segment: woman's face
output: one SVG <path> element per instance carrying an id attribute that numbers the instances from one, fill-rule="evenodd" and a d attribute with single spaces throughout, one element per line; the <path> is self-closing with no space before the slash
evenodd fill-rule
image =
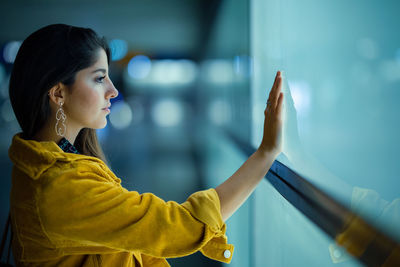
<path id="1" fill-rule="evenodd" d="M 110 106 L 110 99 L 114 98 L 118 95 L 118 91 L 114 86 L 108 75 L 108 69 L 107 56 L 104 50 L 101 47 L 98 51 L 97 61 L 92 66 L 77 72 L 75 82 L 70 89 L 70 94 L 65 98 L 64 109 L 67 116 L 66 126 L 77 129 L 86 128 L 98 129 L 103 128 L 107 125 L 106 115 L 110 112 L 106 108 Z"/>

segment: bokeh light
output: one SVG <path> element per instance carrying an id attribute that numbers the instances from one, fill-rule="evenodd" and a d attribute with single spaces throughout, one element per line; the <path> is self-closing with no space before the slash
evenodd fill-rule
<path id="1" fill-rule="evenodd" d="M 113 61 L 117 61 L 125 57 L 128 51 L 128 46 L 126 41 L 124 40 L 118 39 L 114 39 L 110 41 L 109 44 L 111 51 L 111 60 Z"/>
<path id="2" fill-rule="evenodd" d="M 3 52 L 3 57 L 5 62 L 9 63 L 13 63 L 15 59 L 22 42 L 18 41 L 12 41 L 5 44 Z"/>
<path id="3" fill-rule="evenodd" d="M 175 99 L 171 98 L 169 99 L 164 99 L 159 101 L 155 103 L 152 109 L 152 113 L 151 114 L 154 122 L 159 126 L 164 127 L 168 127 L 177 126 L 181 123 L 183 119 L 184 109 L 182 103 Z"/>
<path id="4" fill-rule="evenodd" d="M 130 60 L 128 64 L 128 74 L 134 79 L 141 79 L 146 78 L 149 74 L 151 70 L 151 63 L 150 59 L 146 56 L 142 55 L 137 55 Z"/>
<path id="5" fill-rule="evenodd" d="M 111 112 L 109 116 L 110 122 L 113 127 L 120 130 L 124 129 L 130 126 L 132 119 L 132 111 L 130 106 L 124 101 L 119 101 L 115 103 L 114 103 L 111 108 Z"/>

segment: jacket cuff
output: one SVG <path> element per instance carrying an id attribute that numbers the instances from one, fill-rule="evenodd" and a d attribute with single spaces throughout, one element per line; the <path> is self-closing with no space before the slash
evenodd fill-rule
<path id="1" fill-rule="evenodd" d="M 223 222 L 220 209 L 220 202 L 218 194 L 214 188 L 197 192 L 191 195 L 182 205 L 185 208 L 198 220 L 206 224 L 206 230 L 205 237 L 211 237 L 200 250 L 203 255 L 212 259 L 228 263 L 231 261 L 234 249 L 233 245 L 227 243 L 227 238 L 225 234 L 226 230 L 226 224 Z"/>
<path id="2" fill-rule="evenodd" d="M 209 258 L 219 261 L 227 263 L 230 263 L 232 259 L 234 248 L 234 246 L 230 244 L 227 244 L 227 239 L 225 235 L 219 237 L 215 237 L 209 241 L 206 245 L 201 248 L 200 251 L 203 255 Z"/>

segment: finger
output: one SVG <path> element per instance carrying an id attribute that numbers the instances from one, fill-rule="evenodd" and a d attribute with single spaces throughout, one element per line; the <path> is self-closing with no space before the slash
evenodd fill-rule
<path id="1" fill-rule="evenodd" d="M 277 85 L 277 81 L 279 76 L 280 76 L 280 71 L 278 71 L 276 75 L 272 86 L 270 92 L 270 97 L 272 93 L 273 92 Z"/>
<path id="2" fill-rule="evenodd" d="M 280 71 L 278 71 L 275 77 L 273 85 L 270 91 L 269 97 L 271 97 L 271 95 L 273 91 L 276 86 L 278 77 L 280 76 Z"/>
<path id="3" fill-rule="evenodd" d="M 278 117 L 280 117 L 282 112 L 283 99 L 284 97 L 283 93 L 281 92 L 279 95 L 278 101 L 276 109 L 276 113 Z"/>
<path id="4" fill-rule="evenodd" d="M 270 99 L 272 108 L 275 109 L 277 105 L 278 98 L 281 91 L 282 83 L 282 78 L 278 76 L 276 88 L 273 89 Z"/>

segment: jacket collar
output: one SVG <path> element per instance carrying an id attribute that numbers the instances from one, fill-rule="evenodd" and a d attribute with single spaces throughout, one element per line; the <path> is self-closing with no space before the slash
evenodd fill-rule
<path id="1" fill-rule="evenodd" d="M 22 133 L 18 133 L 12 138 L 12 142 L 8 152 L 9 157 L 15 166 L 34 179 L 38 179 L 41 175 L 44 172 L 54 164 L 57 160 L 66 161 L 72 161 L 84 158 L 102 162 L 102 161 L 94 157 L 83 155 L 70 153 L 66 153 L 53 141 L 43 141 L 27 140 L 22 138 Z"/>

